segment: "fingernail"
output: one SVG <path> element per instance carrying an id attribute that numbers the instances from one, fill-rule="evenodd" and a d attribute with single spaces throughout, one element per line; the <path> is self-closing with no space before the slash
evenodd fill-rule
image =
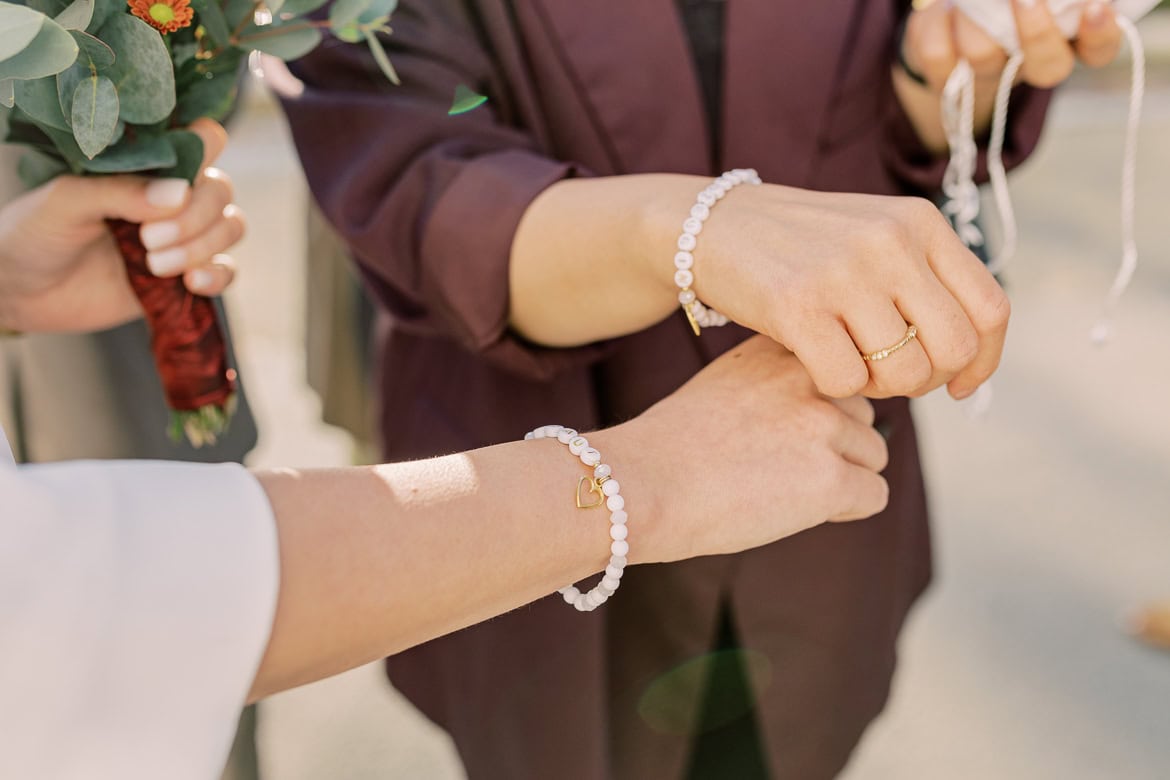
<path id="1" fill-rule="evenodd" d="M 1104 24 L 1106 20 L 1106 10 L 1105 3 L 1099 1 L 1090 3 L 1085 10 L 1085 16 L 1088 22 L 1092 26 L 1100 26 Z"/>
<path id="2" fill-rule="evenodd" d="M 179 223 L 172 221 L 163 221 L 145 224 L 140 228 L 140 237 L 143 244 L 148 250 L 154 249 L 170 245 L 178 239 L 180 232 Z"/>
<path id="3" fill-rule="evenodd" d="M 189 187 L 186 179 L 158 179 L 150 183 L 146 188 L 146 200 L 153 206 L 160 208 L 179 208 L 185 201 Z"/>
<path id="4" fill-rule="evenodd" d="M 1036 7 L 1036 0 L 1017 0 L 1019 6 L 1029 9 Z"/>
<path id="5" fill-rule="evenodd" d="M 972 389 L 964 389 L 956 391 L 952 391 L 952 398 L 957 401 L 964 400 L 969 397 L 974 393 L 975 389 L 971 388 Z"/>
<path id="6" fill-rule="evenodd" d="M 210 270 L 204 269 L 198 269 L 191 272 L 188 276 L 188 286 L 192 291 L 199 292 L 205 291 L 211 287 L 215 281 L 214 276 Z"/>
<path id="7" fill-rule="evenodd" d="M 187 252 L 181 248 L 177 248 L 147 254 L 147 263 L 152 273 L 157 276 L 172 276 L 182 271 L 187 262 Z"/>

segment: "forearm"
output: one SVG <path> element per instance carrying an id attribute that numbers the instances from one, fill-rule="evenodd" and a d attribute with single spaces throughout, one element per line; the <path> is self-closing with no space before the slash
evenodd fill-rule
<path id="1" fill-rule="evenodd" d="M 587 469 L 557 441 L 534 441 L 503 445 L 431 460 L 369 468 L 303 472 L 280 470 L 257 474 L 273 505 L 280 543 L 281 587 L 272 636 L 251 693 L 255 698 L 343 671 L 513 609 L 605 568 L 609 555 L 608 514 L 602 510 L 577 510 L 572 492 Z M 622 491 L 632 510 L 631 561 L 644 560 L 654 545 L 648 527 L 652 501 L 632 472 Z M 621 461 L 620 430 L 589 435 L 620 477 L 630 472 Z"/>
<path id="2" fill-rule="evenodd" d="M 646 174 L 587 179 L 569 179 L 549 187 L 527 209 L 515 235 L 510 260 L 510 324 L 521 336 L 548 346 L 573 346 L 637 332 L 665 319 L 678 307 L 672 259 L 677 250 L 674 243 L 697 193 L 710 182 L 705 177 L 667 174 Z"/>

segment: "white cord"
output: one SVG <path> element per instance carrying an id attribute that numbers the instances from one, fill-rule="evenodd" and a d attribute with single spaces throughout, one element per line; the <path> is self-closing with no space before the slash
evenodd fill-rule
<path id="1" fill-rule="evenodd" d="M 1104 303 L 1102 316 L 1091 332 L 1091 339 L 1098 344 L 1104 344 L 1110 337 L 1113 315 L 1120 300 L 1130 283 L 1136 270 L 1138 258 L 1135 231 L 1135 201 L 1138 135 L 1144 99 L 1145 83 L 1145 51 L 1140 35 L 1132 21 L 1119 14 L 1116 21 L 1125 35 L 1131 50 L 1132 63 L 1131 85 L 1121 183 L 1121 212 L 1122 258 L 1112 286 Z"/>
<path id="2" fill-rule="evenodd" d="M 1009 104 L 1016 77 L 1024 60 L 1023 51 L 1016 51 L 1008 60 L 999 82 L 994 105 L 988 152 L 988 172 L 1001 227 L 1002 238 L 999 249 L 987 265 L 991 273 L 999 273 L 1007 262 L 1014 257 L 1018 242 L 1018 229 L 1003 159 Z"/>
<path id="3" fill-rule="evenodd" d="M 969 247 L 982 245 L 985 238 L 975 222 L 980 210 L 979 192 L 974 180 L 978 151 L 974 136 L 974 106 L 975 90 L 973 70 L 967 60 L 961 60 L 948 78 L 942 94 L 941 118 L 951 156 L 943 177 L 942 190 L 946 198 L 941 210 L 951 218 L 959 238 Z"/>

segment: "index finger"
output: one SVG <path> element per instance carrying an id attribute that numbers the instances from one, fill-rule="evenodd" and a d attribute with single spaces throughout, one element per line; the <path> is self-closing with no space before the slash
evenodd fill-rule
<path id="1" fill-rule="evenodd" d="M 199 137 L 203 143 L 204 149 L 204 155 L 200 170 L 201 171 L 210 165 L 218 158 L 225 148 L 228 140 L 227 134 L 223 127 L 211 119 L 201 118 L 191 124 L 188 129 Z"/>

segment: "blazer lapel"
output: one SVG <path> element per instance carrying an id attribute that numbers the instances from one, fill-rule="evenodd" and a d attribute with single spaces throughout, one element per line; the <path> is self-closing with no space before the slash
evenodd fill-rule
<path id="1" fill-rule="evenodd" d="M 614 173 L 666 171 L 707 174 L 710 144 L 693 59 L 673 0 L 520 0 L 530 4 L 562 48 L 565 64 L 581 89 L 592 119 L 610 147 Z"/>

